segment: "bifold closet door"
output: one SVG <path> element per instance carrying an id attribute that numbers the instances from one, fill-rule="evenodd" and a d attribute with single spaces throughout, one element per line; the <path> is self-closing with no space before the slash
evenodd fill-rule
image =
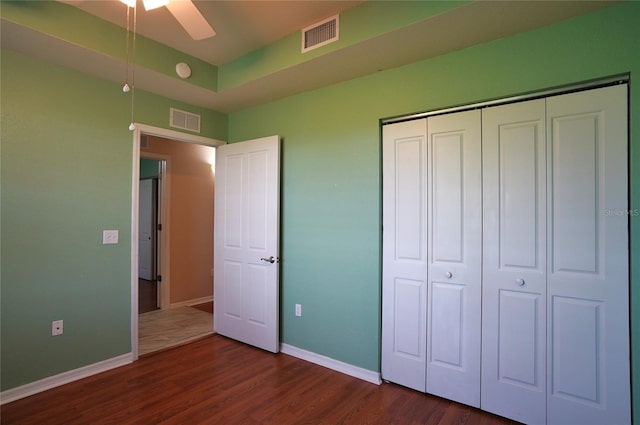
<path id="1" fill-rule="evenodd" d="M 427 172 L 426 167 L 427 149 L 426 118 L 383 126 L 383 228 L 382 361 L 382 378 L 420 391 L 425 392 L 426 361 L 427 289 L 427 210 Z"/>
<path id="2" fill-rule="evenodd" d="M 427 119 L 428 141 L 428 230 L 427 358 L 426 392 L 476 407 L 480 405 L 481 295 L 482 176 L 481 171 L 481 115 L 479 109 L 431 117 Z"/>
<path id="3" fill-rule="evenodd" d="M 631 422 L 629 337 L 628 140 L 627 84 L 623 84 L 478 110 L 459 112 L 388 125 L 383 127 L 383 258 L 382 379 L 487 410 L 526 423 L 625 424 Z"/>
<path id="4" fill-rule="evenodd" d="M 385 380 L 475 406 L 479 406 L 480 395 L 481 213 L 481 180 L 480 111 L 469 111 L 388 125 L 383 128 L 383 283 L 382 376 Z"/>
<path id="5" fill-rule="evenodd" d="M 547 325 L 547 419 L 549 423 L 610 424 L 630 423 L 629 307 L 627 145 L 627 85 L 609 87 L 547 98 L 548 193 L 547 240 Z"/>
<path id="6" fill-rule="evenodd" d="M 551 97 L 546 99 L 488 108 L 483 113 L 483 284 L 482 409 L 527 423 L 574 424 L 630 423 L 627 158 L 627 108 L 626 85 L 622 85 Z"/>
<path id="7" fill-rule="evenodd" d="M 537 424 L 545 423 L 546 417 L 546 197 L 545 99 L 529 101 L 483 109 L 483 291 L 482 320 L 482 409 L 526 423 Z"/>

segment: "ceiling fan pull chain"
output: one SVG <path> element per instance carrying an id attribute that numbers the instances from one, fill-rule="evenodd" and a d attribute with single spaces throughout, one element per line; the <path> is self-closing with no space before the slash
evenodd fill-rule
<path id="1" fill-rule="evenodd" d="M 129 92 L 130 88 L 128 83 L 129 77 L 129 50 L 130 28 L 130 9 L 127 5 L 126 12 L 126 54 L 125 61 L 126 59 L 125 76 L 125 82 L 122 90 L 126 93 Z"/>
<path id="2" fill-rule="evenodd" d="M 134 120 L 135 89 L 135 82 L 136 60 L 136 43 L 137 21 L 137 7 L 134 7 L 133 16 L 133 44 L 132 48 L 133 52 L 132 57 L 132 68 L 131 91 L 132 92 L 131 99 L 131 119 L 130 123 L 129 130 L 133 131 L 135 129 Z"/>

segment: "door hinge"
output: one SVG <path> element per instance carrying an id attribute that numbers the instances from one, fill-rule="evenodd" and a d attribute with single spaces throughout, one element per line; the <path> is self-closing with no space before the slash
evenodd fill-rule
<path id="1" fill-rule="evenodd" d="M 161 275 L 157 275 L 156 281 L 158 282 L 162 282 L 162 277 Z"/>
<path id="2" fill-rule="evenodd" d="M 158 231 L 162 231 L 162 224 L 160 223 L 158 223 L 157 228 Z"/>

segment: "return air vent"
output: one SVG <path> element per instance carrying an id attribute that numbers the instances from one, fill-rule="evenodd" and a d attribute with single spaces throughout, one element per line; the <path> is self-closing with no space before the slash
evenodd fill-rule
<path id="1" fill-rule="evenodd" d="M 320 47 L 338 40 L 339 38 L 339 14 L 332 17 L 312 25 L 302 30 L 302 53 Z"/>
<path id="2" fill-rule="evenodd" d="M 187 130 L 195 132 L 200 133 L 200 123 L 201 119 L 200 115 L 195 114 L 173 108 L 170 108 L 170 126 L 176 128 Z"/>

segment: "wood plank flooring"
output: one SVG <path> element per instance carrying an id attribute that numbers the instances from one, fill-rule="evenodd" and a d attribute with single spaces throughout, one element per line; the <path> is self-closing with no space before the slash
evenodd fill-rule
<path id="1" fill-rule="evenodd" d="M 75 424 L 250 424 L 386 424 L 507 424 L 512 422 L 476 409 L 414 391 L 392 384 L 375 385 L 284 354 L 272 354 L 217 335 L 212 335 L 193 343 L 147 356 L 132 364 L 78 381 L 2 406 L 0 416 L 2 424 L 40 425 Z"/>

